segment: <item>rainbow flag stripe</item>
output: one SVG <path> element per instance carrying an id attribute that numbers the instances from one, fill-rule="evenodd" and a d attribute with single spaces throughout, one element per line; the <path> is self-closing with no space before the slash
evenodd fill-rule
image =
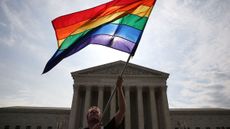
<path id="1" fill-rule="evenodd" d="M 148 18 L 155 3 L 155 0 L 113 0 L 113 1 L 103 4 L 93 8 L 59 17 L 53 20 L 52 23 L 55 31 L 58 44 L 58 49 L 53 56 L 47 63 L 43 73 L 47 72 L 55 66 L 63 59 L 77 52 L 83 48 L 90 44 L 97 44 L 102 45 L 125 52 L 129 53 L 133 56 L 136 50 L 138 44 L 140 40 L 144 29 L 147 22 Z"/>

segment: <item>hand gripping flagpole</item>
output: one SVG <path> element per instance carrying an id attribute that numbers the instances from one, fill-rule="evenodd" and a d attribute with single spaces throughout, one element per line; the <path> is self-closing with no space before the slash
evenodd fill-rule
<path id="1" fill-rule="evenodd" d="M 109 103 L 110 104 L 113 97 L 116 91 L 117 87 L 118 86 L 115 86 L 109 99 L 102 114 L 102 116 L 100 122 L 101 123 L 105 114 L 109 107 Z M 130 54 L 126 62 L 126 63 L 123 68 L 119 76 L 122 77 L 124 72 L 131 57 L 131 54 Z"/>

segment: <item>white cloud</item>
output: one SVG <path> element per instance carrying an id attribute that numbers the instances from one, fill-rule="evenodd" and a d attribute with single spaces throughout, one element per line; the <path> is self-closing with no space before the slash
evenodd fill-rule
<path id="1" fill-rule="evenodd" d="M 170 73 L 171 75 L 168 82 L 169 84 L 169 95 L 170 105 L 174 107 L 209 107 L 207 106 L 216 107 L 228 107 L 230 103 L 217 103 L 219 102 L 230 99 L 227 95 L 229 90 L 227 91 L 229 83 L 230 68 L 229 67 L 230 63 L 229 59 L 230 55 L 228 48 L 230 48 L 229 39 L 230 28 L 228 22 L 230 19 L 230 15 L 224 12 L 228 9 L 227 4 L 217 1 L 211 1 L 202 3 L 201 1 L 176 1 L 158 1 L 159 7 L 153 10 L 153 16 L 152 18 L 155 23 L 148 26 L 154 29 L 149 30 L 148 35 L 152 37 L 151 43 L 154 49 L 149 51 L 144 57 L 149 57 L 146 55 L 153 55 L 151 59 L 154 59 L 155 64 L 152 63 L 152 67 L 156 67 Z M 176 90 L 180 91 L 178 95 Z M 218 98 L 215 94 L 219 94 Z M 144 61 L 148 62 L 150 61 L 146 60 Z"/>

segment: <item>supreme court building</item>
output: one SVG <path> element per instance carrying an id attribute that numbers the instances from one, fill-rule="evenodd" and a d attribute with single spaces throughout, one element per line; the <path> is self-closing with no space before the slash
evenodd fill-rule
<path id="1" fill-rule="evenodd" d="M 126 69 L 123 77 L 124 81 L 123 84 L 126 102 L 126 108 L 125 121 L 124 123 L 125 129 L 138 129 L 151 128 L 155 129 L 159 128 L 164 129 L 170 129 L 170 123 L 169 110 L 166 92 L 167 87 L 166 85 L 166 81 L 169 75 L 169 74 L 154 70 L 138 66 L 133 64 L 129 64 Z M 80 127 L 84 127 L 87 125 L 86 118 L 86 113 L 89 107 L 95 105 L 99 106 L 102 110 L 104 108 L 114 88 L 118 76 L 121 72 L 126 62 L 119 61 L 112 63 L 103 65 L 71 73 L 74 80 L 74 93 L 71 111 L 70 116 L 69 129 L 75 129 Z M 110 118 L 114 116 L 118 105 L 117 99 L 118 98 L 114 97 L 111 102 L 109 110 L 105 115 L 104 123 L 106 123 Z"/>
<path id="2" fill-rule="evenodd" d="M 230 129 L 230 109 L 169 109 L 166 91 L 167 91 L 167 80 L 170 74 L 129 63 L 124 73 L 123 78 L 124 80 L 123 85 L 126 102 L 126 108 L 125 118 L 123 124 L 123 129 Z M 50 108 L 28 107 L 16 107 L 0 108 L 0 129 L 79 129 L 87 126 L 86 117 L 86 113 L 89 107 L 94 105 L 98 106 L 103 110 L 109 98 L 116 83 L 117 78 L 126 63 L 122 61 L 115 62 L 78 71 L 71 73 L 74 81 L 73 88 L 74 86 L 74 91 L 71 109 L 67 108 Z M 109 109 L 105 114 L 103 121 L 103 123 L 107 123 L 114 115 L 118 107 L 118 101 L 116 96 L 114 96 L 110 104 Z"/>

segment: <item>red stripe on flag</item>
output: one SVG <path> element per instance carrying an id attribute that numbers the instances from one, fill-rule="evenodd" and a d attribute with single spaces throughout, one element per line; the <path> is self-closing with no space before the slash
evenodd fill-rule
<path id="1" fill-rule="evenodd" d="M 61 16 L 57 18 L 52 21 L 53 25 L 54 28 L 57 29 L 69 26 L 69 25 L 76 24 L 76 23 L 84 21 L 98 17 L 98 15 L 103 14 L 104 11 L 109 8 L 115 6 L 124 6 L 124 7 L 133 3 L 137 3 L 139 2 L 143 4 L 144 5 L 148 6 L 152 6 L 152 2 L 154 2 L 154 0 L 115 0 L 110 2 L 109 2 L 95 7 L 90 9 L 85 10 L 73 13 Z"/>

